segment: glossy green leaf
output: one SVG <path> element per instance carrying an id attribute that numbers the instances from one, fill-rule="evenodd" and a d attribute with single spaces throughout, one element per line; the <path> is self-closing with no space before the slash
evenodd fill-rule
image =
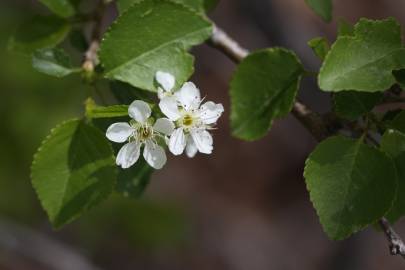
<path id="1" fill-rule="evenodd" d="M 376 21 L 362 19 L 356 24 L 354 36 L 340 36 L 333 45 L 322 66 L 319 76 L 319 85 L 322 90 L 335 92 L 345 90 L 352 90 L 368 92 L 372 92 L 383 91 L 391 87 L 396 81 L 392 73 L 395 70 L 405 67 L 405 50 L 402 45 L 401 36 L 401 28 L 395 20 L 391 18 L 386 20 Z"/>
<path id="2" fill-rule="evenodd" d="M 319 217 L 324 230 L 330 238 L 337 240 L 343 239 L 369 225 L 374 223 L 388 212 L 392 205 L 396 195 L 397 181 L 395 166 L 390 158 L 375 148 L 365 145 L 359 140 L 354 140 L 339 136 L 330 138 L 319 144 L 307 160 L 304 174 L 311 199 Z"/>
<path id="3" fill-rule="evenodd" d="M 59 77 L 63 77 L 73 73 L 80 72 L 82 68 L 74 68 L 72 67 L 69 55 L 66 54 L 65 51 L 59 48 L 52 48 L 48 49 L 43 49 L 36 51 L 33 55 L 32 60 L 32 64 L 34 68 L 38 71 L 52 76 Z"/>
<path id="4" fill-rule="evenodd" d="M 381 143 L 381 150 L 388 154 L 394 161 L 397 170 L 398 182 L 398 189 L 396 199 L 394 202 L 393 206 L 390 210 L 385 216 L 392 222 L 396 221 L 405 214 L 405 196 L 402 195 L 405 194 L 405 133 L 400 132 L 396 130 L 389 129 L 385 133 L 382 138 Z"/>
<path id="5" fill-rule="evenodd" d="M 333 9 L 332 0 L 305 0 L 307 4 L 311 7 L 316 14 L 323 18 L 326 22 L 330 22 L 332 19 L 332 13 Z"/>
<path id="6" fill-rule="evenodd" d="M 19 26 L 14 35 L 9 41 L 8 48 L 11 50 L 22 53 L 30 54 L 39 49 L 46 48 L 50 48 L 55 46 L 64 40 L 71 28 L 68 22 L 64 20 L 54 16 L 37 16 Z"/>
<path id="7" fill-rule="evenodd" d="M 40 2 L 46 6 L 53 12 L 59 16 L 66 18 L 71 16 L 75 14 L 75 10 L 73 6 L 69 0 L 39 0 Z"/>
<path id="8" fill-rule="evenodd" d="M 160 70 L 173 74 L 176 78 L 177 87 L 187 80 L 193 72 L 193 57 L 186 50 L 200 43 L 209 38 L 212 32 L 211 23 L 185 6 L 165 0 L 145 0 L 131 6 L 126 12 L 121 15 L 104 36 L 99 55 L 105 70 L 105 78 L 126 82 L 136 87 L 152 91 L 156 91 L 154 80 L 155 73 Z"/>
<path id="9" fill-rule="evenodd" d="M 150 178 L 154 170 L 153 168 L 148 165 L 144 159 L 139 159 L 135 165 L 128 169 L 119 169 L 116 191 L 120 193 L 125 197 L 138 198 L 143 194 L 150 181 Z"/>
<path id="10" fill-rule="evenodd" d="M 203 12 L 208 11 L 212 9 L 217 5 L 218 1 L 219 0 L 171 0 L 172 2 L 182 4 L 190 8 L 195 11 L 199 12 Z M 120 13 L 122 13 L 129 8 L 132 4 L 137 3 L 138 3 L 143 0 L 119 0 L 118 3 L 118 8 Z"/>
<path id="11" fill-rule="evenodd" d="M 334 110 L 339 117 L 353 121 L 357 119 L 361 116 L 369 112 L 381 101 L 383 97 L 383 93 L 370 93 L 351 91 L 341 91 L 343 92 L 336 93 L 333 97 L 333 106 Z"/>
<path id="12" fill-rule="evenodd" d="M 254 140 L 263 137 L 268 131 L 271 126 L 274 119 L 287 115 L 291 110 L 299 87 L 299 83 L 303 72 L 303 67 L 299 60 L 293 52 L 280 48 L 273 48 L 255 52 L 246 57 L 237 68 L 233 76 L 230 93 L 231 97 L 231 126 L 233 135 L 239 138 L 247 140 Z"/>
<path id="13" fill-rule="evenodd" d="M 99 203 L 108 197 L 113 190 L 116 182 L 116 168 L 112 150 L 110 145 L 103 134 L 97 129 L 79 120 L 72 120 L 64 123 L 52 130 L 50 135 L 45 139 L 35 156 L 31 170 L 32 176 L 32 183 L 37 193 L 43 207 L 46 211 L 53 226 L 57 228 L 75 219 L 84 211 Z"/>
<path id="14" fill-rule="evenodd" d="M 317 37 L 319 38 L 315 38 L 309 41 L 308 44 L 312 49 L 317 56 L 322 60 L 324 60 L 330 48 L 329 43 L 327 39 L 323 37 Z"/>

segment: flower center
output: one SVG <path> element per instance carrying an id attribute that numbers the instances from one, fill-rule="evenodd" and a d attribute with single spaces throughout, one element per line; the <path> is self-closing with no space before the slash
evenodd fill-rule
<path id="1" fill-rule="evenodd" d="M 138 135 L 140 140 L 143 141 L 144 141 L 152 137 L 153 135 L 153 131 L 152 127 L 148 126 L 141 126 L 138 130 Z"/>
<path id="2" fill-rule="evenodd" d="M 188 114 L 184 116 L 182 120 L 182 124 L 187 127 L 188 127 L 192 125 L 193 125 L 194 121 L 193 117 L 190 115 Z"/>

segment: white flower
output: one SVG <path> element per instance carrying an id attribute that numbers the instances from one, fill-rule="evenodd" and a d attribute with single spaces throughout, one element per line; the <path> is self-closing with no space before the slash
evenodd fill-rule
<path id="1" fill-rule="evenodd" d="M 172 133 L 168 142 L 169 150 L 175 155 L 180 155 L 186 150 L 186 155 L 193 158 L 198 151 L 207 154 L 211 154 L 213 149 L 213 140 L 211 134 L 206 130 L 210 130 L 224 111 L 222 104 L 216 104 L 210 101 L 201 105 L 202 102 L 199 89 L 191 82 L 186 82 L 179 91 L 174 93 L 168 86 L 174 86 L 174 78 L 170 74 L 157 72 L 156 78 L 160 85 L 165 89 L 170 89 L 163 94 L 159 95 L 160 101 L 159 106 L 162 112 L 172 121 L 176 122 L 177 129 Z"/>
<path id="2" fill-rule="evenodd" d="M 159 118 L 152 127 L 150 116 L 151 116 L 151 109 L 149 105 L 143 101 L 139 100 L 136 100 L 129 106 L 128 113 L 131 118 L 133 118 L 130 123 L 122 122 L 112 124 L 106 131 L 106 137 L 113 142 L 121 143 L 128 142 L 119 151 L 116 158 L 116 164 L 124 169 L 133 166 L 140 156 L 141 146 L 144 145 L 143 156 L 144 158 L 150 166 L 156 169 L 160 169 L 163 167 L 167 160 L 165 152 L 163 148 L 157 144 L 156 139 L 168 136 L 172 133 L 175 127 L 172 121 L 166 118 Z"/>

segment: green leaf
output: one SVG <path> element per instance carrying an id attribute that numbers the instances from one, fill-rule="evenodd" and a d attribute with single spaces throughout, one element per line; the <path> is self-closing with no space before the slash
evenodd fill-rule
<path id="1" fill-rule="evenodd" d="M 71 28 L 68 22 L 55 16 L 36 16 L 18 27 L 13 37 L 9 40 L 8 49 L 21 53 L 30 54 L 39 49 L 53 47 L 62 42 L 69 32 Z"/>
<path id="2" fill-rule="evenodd" d="M 311 7 L 316 14 L 323 18 L 326 22 L 330 22 L 332 19 L 332 8 L 333 8 L 332 4 L 332 0 L 305 0 L 307 4 Z"/>
<path id="3" fill-rule="evenodd" d="M 76 29 L 71 32 L 69 36 L 69 41 L 73 48 L 74 48 L 80 52 L 84 53 L 88 48 L 89 46 L 88 42 L 82 30 Z"/>
<path id="4" fill-rule="evenodd" d="M 329 43 L 327 39 L 323 37 L 317 37 L 319 38 L 315 38 L 309 41 L 308 44 L 312 49 L 317 56 L 322 60 L 324 60 L 330 48 Z"/>
<path id="5" fill-rule="evenodd" d="M 134 87 L 126 83 L 125 83 L 118 81 L 112 81 L 110 84 L 110 89 L 112 93 L 117 100 L 119 104 L 125 104 L 129 105 L 131 103 L 135 100 L 142 100 L 149 103 L 154 103 L 155 94 L 151 93 L 152 92 L 142 90 Z"/>
<path id="6" fill-rule="evenodd" d="M 212 10 L 219 4 L 220 0 L 204 0 L 204 7 L 205 11 L 210 11 Z"/>
<path id="7" fill-rule="evenodd" d="M 37 193 L 43 207 L 48 214 L 50 220 L 54 227 L 58 228 L 78 217 L 81 213 L 104 200 L 113 191 L 116 181 L 116 171 L 112 149 L 104 134 L 97 129 L 79 120 L 72 120 L 64 123 L 52 130 L 50 135 L 45 139 L 35 156 L 31 170 L 32 178 L 32 183 Z"/>
<path id="8" fill-rule="evenodd" d="M 255 52 L 246 57 L 237 68 L 233 76 L 230 93 L 231 97 L 231 122 L 232 134 L 239 138 L 247 140 L 253 140 L 258 139 L 264 136 L 270 128 L 274 119 L 287 115 L 291 110 L 299 87 L 299 83 L 303 72 L 303 68 L 301 63 L 294 53 L 288 50 L 280 48 L 273 48 Z"/>
<path id="9" fill-rule="evenodd" d="M 390 122 L 390 127 L 393 129 L 395 129 L 403 133 L 405 133 L 405 112 L 404 110 L 402 111 L 396 115 L 394 119 Z"/>
<path id="10" fill-rule="evenodd" d="M 401 88 L 403 91 L 405 88 L 405 69 L 402 69 L 398 70 L 394 70 L 393 73 L 394 76 L 397 82 L 397 83 Z"/>
<path id="11" fill-rule="evenodd" d="M 73 16 L 75 12 L 75 10 L 73 6 L 69 0 L 39 0 L 40 2 L 46 6 L 53 12 L 59 16 L 62 17 L 67 18 Z"/>
<path id="12" fill-rule="evenodd" d="M 333 104 L 334 110 L 339 117 L 353 121 L 357 119 L 361 116 L 369 112 L 381 101 L 383 97 L 383 93 L 370 93 L 351 91 L 345 91 L 337 93 L 333 96 Z"/>
<path id="13" fill-rule="evenodd" d="M 79 68 L 73 68 L 71 64 L 69 55 L 67 55 L 63 49 L 57 48 L 50 49 L 42 49 L 37 51 L 33 54 L 32 63 L 33 67 L 38 71 L 52 76 L 59 77 L 63 77 L 73 73 L 79 72 L 82 70 Z"/>
<path id="14" fill-rule="evenodd" d="M 125 197 L 138 198 L 143 194 L 150 181 L 150 178 L 154 170 L 153 168 L 148 165 L 144 159 L 139 159 L 135 165 L 128 169 L 119 169 L 116 191 L 120 193 Z"/>
<path id="15" fill-rule="evenodd" d="M 208 11 L 212 9 L 217 5 L 218 1 L 219 0 L 171 0 L 172 2 L 177 3 L 184 5 L 197 12 L 203 12 Z M 119 0 L 118 3 L 118 8 L 120 13 L 122 13 L 129 8 L 132 4 L 141 2 L 143 0 Z"/>
<path id="16" fill-rule="evenodd" d="M 388 129 L 384 134 L 381 141 L 381 149 L 391 157 L 395 159 L 397 157 L 403 152 L 405 152 L 405 133 L 392 129 Z M 405 207 L 404 210 L 405 212 Z"/>
<path id="17" fill-rule="evenodd" d="M 356 24 L 354 36 L 340 36 L 332 47 L 324 62 L 319 75 L 319 85 L 322 90 L 336 92 L 344 90 L 352 90 L 368 92 L 372 92 L 383 91 L 389 88 L 395 83 L 395 79 L 392 73 L 395 70 L 405 67 L 405 50 L 402 46 L 400 26 L 393 18 L 385 20 L 377 21 L 362 19 Z"/>
<path id="18" fill-rule="evenodd" d="M 363 144 L 361 140 L 353 140 L 340 136 L 330 138 L 319 144 L 307 160 L 304 174 L 311 199 L 319 217 L 324 230 L 330 238 L 337 240 L 343 239 L 369 225 L 374 223 L 388 212 L 391 207 L 396 194 L 397 182 L 395 167 L 391 159 L 377 149 Z"/>
<path id="19" fill-rule="evenodd" d="M 105 69 L 105 77 L 125 82 L 142 89 L 156 91 L 154 80 L 155 73 L 160 70 L 173 74 L 176 78 L 177 87 L 185 82 L 193 72 L 193 57 L 186 50 L 200 43 L 209 38 L 212 32 L 212 27 L 209 22 L 189 9 L 181 5 L 163 0 L 145 0 L 132 6 L 120 16 L 105 35 L 101 44 L 100 59 Z"/>
<path id="20" fill-rule="evenodd" d="M 354 34 L 354 26 L 345 20 L 340 18 L 338 21 L 338 36 L 353 36 Z"/>
<path id="21" fill-rule="evenodd" d="M 405 214 L 405 196 L 402 195 L 405 194 L 405 134 L 396 130 L 389 129 L 385 132 L 382 138 L 381 143 L 381 150 L 390 156 L 394 161 L 396 167 L 398 179 L 398 189 L 396 199 L 394 202 L 393 206 L 390 210 L 386 215 L 386 218 L 393 222 L 397 221 L 401 217 Z"/>

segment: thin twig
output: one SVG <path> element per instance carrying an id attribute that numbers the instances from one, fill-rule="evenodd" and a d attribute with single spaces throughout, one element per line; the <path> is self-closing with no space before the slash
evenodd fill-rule
<path id="1" fill-rule="evenodd" d="M 314 112 L 304 104 L 296 100 L 293 107 L 292 112 L 296 119 L 298 119 L 307 129 L 317 141 L 321 141 L 330 135 L 326 126 L 323 122 L 323 120 L 320 115 Z"/>
<path id="2" fill-rule="evenodd" d="M 304 104 L 298 101 L 295 101 L 292 112 L 297 119 L 301 122 L 317 141 L 321 141 L 332 134 L 336 132 L 328 127 L 337 123 L 328 123 L 327 119 L 321 117 L 320 115 L 313 111 Z M 213 34 L 208 44 L 222 52 L 228 57 L 236 63 L 241 62 L 249 53 L 249 51 L 241 46 L 227 34 L 222 30 L 216 26 L 214 28 Z M 390 251 L 391 255 L 400 255 L 405 258 L 405 245 L 403 241 L 394 230 L 386 218 L 383 217 L 379 222 L 379 224 L 383 230 L 389 243 Z"/>
<path id="3" fill-rule="evenodd" d="M 94 24 L 90 39 L 89 47 L 85 53 L 83 62 L 82 67 L 86 72 L 92 73 L 95 67 L 98 63 L 98 59 L 97 54 L 100 44 L 102 33 L 102 26 L 106 5 L 105 1 L 99 0 L 100 2 L 95 12 L 94 17 Z"/>
<path id="4" fill-rule="evenodd" d="M 404 259 L 405 257 L 405 245 L 403 241 L 399 235 L 395 232 L 390 224 L 386 218 L 382 218 L 379 222 L 380 226 L 383 230 L 386 236 L 389 243 L 389 247 L 391 255 L 401 255 Z"/>
<path id="5" fill-rule="evenodd" d="M 209 44 L 213 47 L 220 50 L 222 52 L 227 56 L 233 61 L 237 63 L 241 62 L 249 53 L 250 52 L 246 49 L 240 46 L 236 41 L 231 38 L 221 29 L 216 26 L 214 26 L 213 34 L 211 38 L 208 43 Z"/>

